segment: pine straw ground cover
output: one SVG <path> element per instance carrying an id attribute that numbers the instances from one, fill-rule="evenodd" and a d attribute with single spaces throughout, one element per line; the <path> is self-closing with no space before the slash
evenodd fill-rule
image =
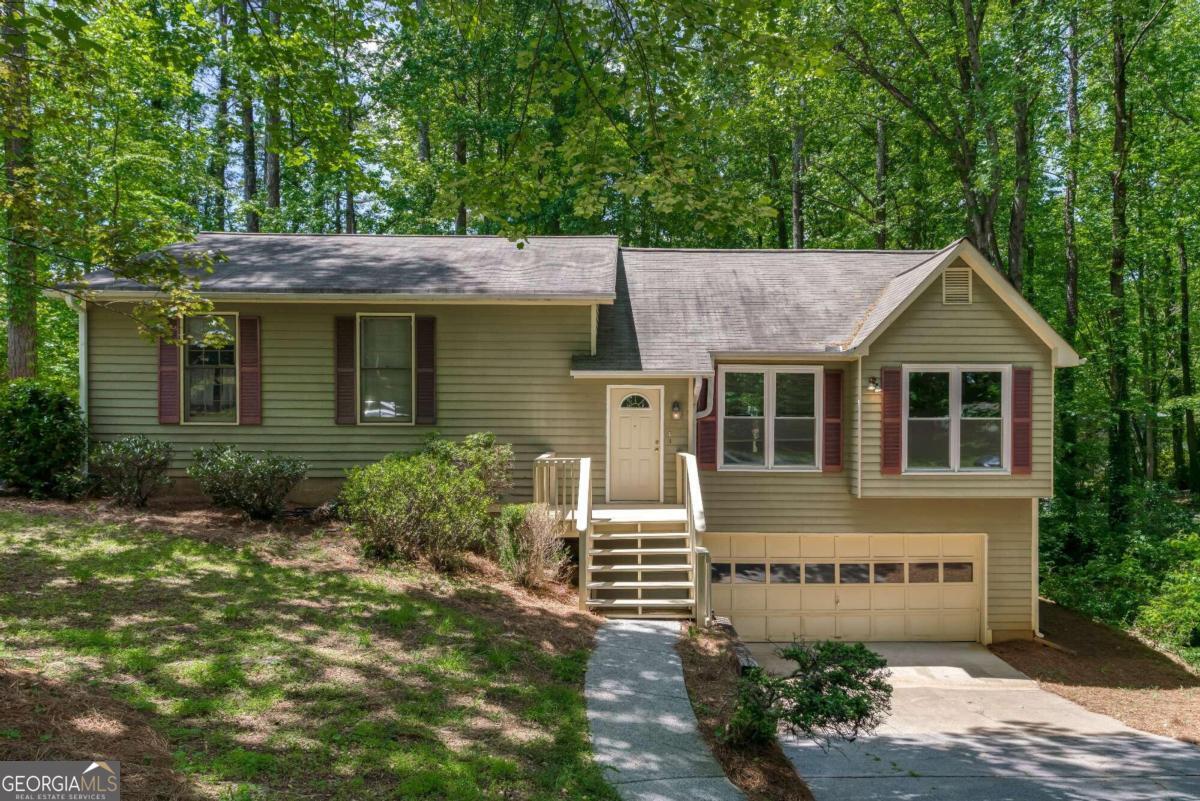
<path id="1" fill-rule="evenodd" d="M 732 715 L 739 679 L 738 662 L 733 650 L 731 638 L 721 630 L 689 628 L 677 646 L 683 665 L 686 684 L 702 735 L 731 781 L 742 790 L 750 801 L 813 801 L 813 796 L 777 742 L 759 749 L 740 750 L 721 743 L 716 734 Z"/>
<path id="2" fill-rule="evenodd" d="M 990 647 L 994 653 L 1037 681 L 1043 688 L 1067 698 L 1090 710 L 1113 717 L 1137 729 L 1200 744 L 1200 678 L 1173 659 L 1147 646 L 1128 634 L 1096 622 L 1055 604 L 1042 601 L 1040 614 L 1042 631 L 1048 641 L 1064 650 L 1026 641 L 1002 642 Z"/>
<path id="3" fill-rule="evenodd" d="M 386 570 L 363 563 L 344 531 L 300 525 L 244 525 L 224 513 L 161 511 L 139 516 L 93 508 L 0 500 L 0 759 L 119 758 L 127 799 L 484 799 L 614 799 L 590 755 L 581 682 L 597 621 L 577 611 L 569 592 L 538 596 L 513 587 L 484 562 L 452 580 L 416 570 Z"/>

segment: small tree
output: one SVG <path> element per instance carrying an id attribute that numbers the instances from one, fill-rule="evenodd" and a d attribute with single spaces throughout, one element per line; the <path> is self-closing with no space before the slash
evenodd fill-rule
<path id="1" fill-rule="evenodd" d="M 826 747 L 835 739 L 852 741 L 875 730 L 890 713 L 892 688 L 888 682 L 887 661 L 863 645 L 831 641 L 796 642 L 779 650 L 780 656 L 796 663 L 796 668 L 785 676 L 771 676 L 760 670 L 751 671 L 743 679 L 734 713 L 721 735 L 726 742 L 739 746 L 761 745 L 770 741 L 780 724 L 791 734 L 811 739 Z"/>

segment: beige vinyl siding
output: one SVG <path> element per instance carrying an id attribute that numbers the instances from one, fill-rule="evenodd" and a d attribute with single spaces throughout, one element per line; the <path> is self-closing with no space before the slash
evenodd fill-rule
<path id="1" fill-rule="evenodd" d="M 1009 636 L 1029 636 L 1032 629 L 1032 528 L 1031 501 L 1027 499 L 855 499 L 840 493 L 837 484 L 825 476 L 808 475 L 809 482 L 788 481 L 785 490 L 777 481 L 774 493 L 764 491 L 752 481 L 713 479 L 714 473 L 706 473 L 703 489 L 709 536 L 733 535 L 735 553 L 739 553 L 736 539 L 746 540 L 742 553 L 751 553 L 761 538 L 791 534 L 848 534 L 943 533 L 987 535 L 988 626 L 1002 638 Z M 736 512 L 762 504 L 775 507 L 771 499 L 789 495 L 795 498 L 787 514 L 755 515 L 752 520 Z"/>
<path id="2" fill-rule="evenodd" d="M 979 497 L 1047 497 L 1052 494 L 1053 402 L 1053 377 L 1050 350 L 979 277 L 974 278 L 973 301 L 970 305 L 943 305 L 940 280 L 933 283 L 872 345 L 863 362 L 862 387 L 871 376 L 879 376 L 881 368 L 915 364 L 1008 364 L 1033 368 L 1033 463 L 1030 475 L 955 474 L 884 475 L 880 471 L 882 393 L 863 392 L 861 488 L 863 497 L 945 497 L 949 495 Z"/>
<path id="3" fill-rule="evenodd" d="M 156 346 L 138 337 L 132 320 L 115 310 L 93 307 L 89 312 L 90 419 L 93 435 L 103 439 L 136 432 L 171 440 L 177 446 L 173 468 L 177 475 L 187 465 L 193 448 L 209 442 L 233 442 L 245 448 L 298 456 L 311 464 L 310 476 L 317 479 L 340 479 L 349 466 L 375 461 L 392 452 L 417 449 L 433 429 L 452 438 L 487 429 L 515 447 L 515 498 L 530 495 L 532 459 L 550 449 L 563 456 L 592 456 L 597 502 L 604 501 L 605 382 L 570 378 L 570 356 L 590 351 L 591 314 L 588 306 L 446 305 L 221 304 L 218 308 L 262 317 L 262 426 L 160 426 L 157 422 Z M 333 319 L 358 312 L 410 312 L 437 316 L 438 423 L 434 426 L 335 425 L 333 403 Z M 667 409 L 664 475 L 667 501 L 674 500 L 675 449 L 687 449 L 687 421 L 671 421 L 669 406 L 676 399 L 686 408 L 687 381 L 646 381 L 665 386 L 664 399 Z"/>

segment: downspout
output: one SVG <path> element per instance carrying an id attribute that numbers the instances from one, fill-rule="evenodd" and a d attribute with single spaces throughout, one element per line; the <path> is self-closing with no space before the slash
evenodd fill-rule
<path id="1" fill-rule="evenodd" d="M 68 295 L 64 297 L 68 307 L 76 312 L 78 324 L 78 370 L 79 384 L 78 401 L 85 424 L 89 424 L 88 410 L 88 322 L 86 302 Z"/>

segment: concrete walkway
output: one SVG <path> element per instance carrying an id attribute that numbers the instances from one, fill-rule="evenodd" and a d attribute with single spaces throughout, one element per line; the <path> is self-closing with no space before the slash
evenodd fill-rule
<path id="1" fill-rule="evenodd" d="M 1112 718 L 1093 713 L 1064 698 L 1040 689 L 1036 683 L 978 644 L 896 643 L 870 645 L 888 659 L 894 690 L 892 715 L 875 735 L 824 752 L 810 741 L 784 740 L 784 749 L 819 801 L 878 801 L 882 799 L 921 799 L 927 801 L 1200 801 L 1200 747 L 1134 730 Z M 772 645 L 752 645 L 752 652 L 768 671 L 779 672 L 791 665 L 775 657 Z"/>
<path id="2" fill-rule="evenodd" d="M 674 648 L 680 629 L 679 621 L 611 620 L 601 628 L 586 671 L 585 694 L 594 758 L 625 801 L 744 801 L 744 795 L 729 782 L 698 731 L 694 713 L 684 683 L 681 661 Z"/>

